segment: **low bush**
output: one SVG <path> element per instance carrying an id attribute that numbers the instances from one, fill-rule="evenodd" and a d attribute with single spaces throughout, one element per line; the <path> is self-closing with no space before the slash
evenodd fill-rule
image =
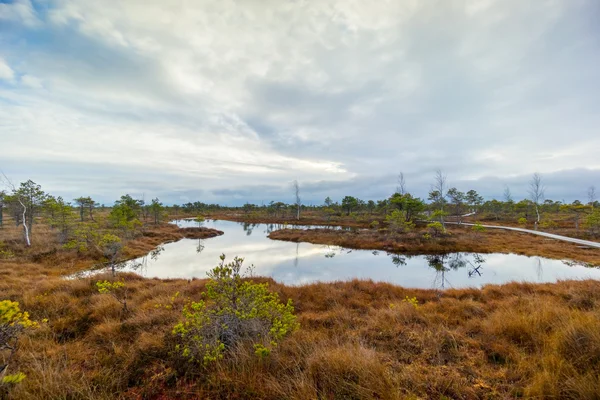
<path id="1" fill-rule="evenodd" d="M 36 328 L 39 326 L 37 322 L 30 320 L 28 312 L 21 312 L 18 302 L 8 300 L 0 301 L 0 355 L 2 362 L 0 365 L 0 396 L 6 387 L 20 383 L 25 377 L 24 373 L 19 372 L 11 374 L 8 373 L 10 363 L 18 347 L 18 343 L 19 337 L 24 330 L 32 328 Z"/>
<path id="2" fill-rule="evenodd" d="M 203 300 L 189 303 L 183 310 L 184 320 L 173 327 L 173 334 L 179 339 L 175 349 L 185 358 L 194 363 L 208 364 L 222 358 L 227 351 L 239 346 L 250 345 L 254 348 L 255 354 L 261 358 L 268 355 L 273 347 L 277 346 L 278 342 L 298 327 L 291 300 L 286 303 L 281 303 L 277 294 L 269 291 L 267 284 L 258 284 L 243 280 L 241 273 L 243 259 L 236 257 L 231 263 L 225 264 L 225 256 L 221 255 L 221 264 L 208 273 L 210 279 L 203 294 Z"/>

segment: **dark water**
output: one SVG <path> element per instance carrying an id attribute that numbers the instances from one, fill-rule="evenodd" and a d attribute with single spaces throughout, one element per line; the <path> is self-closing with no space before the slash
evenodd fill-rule
<path id="1" fill-rule="evenodd" d="M 219 256 L 224 253 L 229 260 L 236 256 L 243 257 L 247 266 L 253 265 L 253 275 L 272 276 L 277 281 L 292 285 L 296 285 L 319 281 L 327 282 L 357 278 L 394 283 L 405 287 L 424 288 L 477 287 L 489 283 L 504 283 L 512 281 L 543 282 L 553 282 L 560 279 L 600 279 L 600 269 L 558 260 L 509 254 L 489 254 L 453 253 L 441 256 L 405 256 L 378 251 L 352 250 L 331 246 L 270 240 L 266 237 L 271 230 L 286 228 L 280 225 L 253 224 L 224 221 L 205 221 L 202 226 L 221 230 L 225 235 L 208 239 L 186 239 L 164 245 L 151 255 L 136 260 L 126 265 L 124 270 L 133 270 L 146 277 L 172 278 L 206 278 L 206 272 L 219 263 Z M 180 226 L 198 226 L 198 223 L 188 220 L 175 221 Z"/>

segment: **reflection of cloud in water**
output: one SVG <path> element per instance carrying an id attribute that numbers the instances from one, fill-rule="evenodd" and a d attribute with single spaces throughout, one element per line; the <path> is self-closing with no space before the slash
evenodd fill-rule
<path id="1" fill-rule="evenodd" d="M 459 253 L 431 256 L 410 256 L 383 253 L 376 251 L 344 249 L 336 246 L 318 245 L 271 240 L 266 237 L 267 226 L 263 224 L 251 224 L 245 227 L 240 223 L 225 221 L 204 221 L 203 226 L 224 230 L 224 235 L 202 241 L 202 251 L 197 252 L 199 241 L 195 239 L 186 239 L 173 243 L 166 244 L 157 259 L 145 258 L 141 273 L 147 277 L 176 278 L 206 277 L 206 273 L 218 263 L 220 254 L 225 253 L 228 259 L 238 256 L 244 258 L 247 266 L 254 264 L 254 275 L 272 276 L 275 280 L 290 284 L 299 284 L 317 281 L 332 281 L 356 278 L 390 282 L 408 287 L 458 287 L 479 286 L 486 283 L 503 283 L 514 280 L 536 282 L 564 279 L 600 278 L 600 270 L 579 265 L 567 265 L 561 261 L 527 257 L 511 254 L 485 254 L 481 260 L 477 254 Z M 248 235 L 249 227 L 253 233 Z"/>

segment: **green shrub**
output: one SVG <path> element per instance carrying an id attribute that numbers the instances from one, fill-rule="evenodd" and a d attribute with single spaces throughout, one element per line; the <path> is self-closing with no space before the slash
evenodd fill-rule
<path id="1" fill-rule="evenodd" d="M 192 362 L 206 365 L 222 358 L 227 351 L 239 346 L 252 345 L 257 356 L 266 357 L 279 341 L 298 327 L 291 300 L 285 304 L 281 303 L 277 294 L 269 291 L 267 284 L 256 284 L 242 279 L 241 270 L 244 259 L 236 257 L 231 263 L 225 264 L 225 255 L 221 255 L 221 264 L 208 273 L 210 279 L 203 294 L 203 300 L 186 305 L 183 310 L 184 320 L 176 325 L 172 331 L 178 342 L 175 348 L 180 355 Z"/>
<path id="2" fill-rule="evenodd" d="M 485 232 L 486 230 L 486 228 L 482 225 L 479 223 L 477 223 L 472 226 L 472 230 L 477 238 L 478 237 L 479 237 L 481 233 Z"/>
<path id="3" fill-rule="evenodd" d="M 395 233 L 403 233 L 408 232 L 414 229 L 415 225 L 411 220 L 407 221 L 404 213 L 399 210 L 394 210 L 391 214 L 386 215 L 386 221 L 388 224 L 391 231 Z"/>
<path id="4" fill-rule="evenodd" d="M 472 230 L 475 232 L 485 232 L 486 230 L 486 228 L 482 225 L 479 223 L 477 223 L 472 226 Z"/>
<path id="5" fill-rule="evenodd" d="M 600 235 L 600 210 L 596 209 L 591 214 L 587 216 L 585 223 L 585 225 L 588 229 L 592 235 L 596 236 Z"/>
<path id="6" fill-rule="evenodd" d="M 430 235 L 436 237 L 441 235 L 445 233 L 445 229 L 441 222 L 436 221 L 428 224 L 427 227 L 429 230 Z"/>
<path id="7" fill-rule="evenodd" d="M 540 226 L 543 228 L 554 228 L 558 227 L 558 224 L 554 221 L 549 219 L 545 219 L 541 221 Z"/>
<path id="8" fill-rule="evenodd" d="M 518 224 L 522 226 L 526 226 L 527 224 L 527 219 L 524 217 L 522 217 L 518 219 Z"/>
<path id="9" fill-rule="evenodd" d="M 0 397 L 2 397 L 2 388 L 16 384 L 22 381 L 25 377 L 24 373 L 7 374 L 8 368 L 8 364 L 17 349 L 19 336 L 24 330 L 39 327 L 37 322 L 30 320 L 29 313 L 20 311 L 19 303 L 8 300 L 0 301 L 0 363 L 3 368 L 0 372 Z"/>
<path id="10" fill-rule="evenodd" d="M 129 312 L 127 305 L 127 292 L 124 281 L 116 281 L 112 282 L 105 280 L 96 282 L 96 284 L 99 293 L 104 294 L 109 294 L 119 302 L 123 307 L 123 313 L 126 314 Z"/>

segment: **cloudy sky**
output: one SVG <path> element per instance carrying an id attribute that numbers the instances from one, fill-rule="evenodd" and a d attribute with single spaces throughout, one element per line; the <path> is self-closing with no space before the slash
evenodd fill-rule
<path id="1" fill-rule="evenodd" d="M 425 197 L 437 167 L 445 170 L 449 184 L 465 191 L 474 187 L 487 197 L 500 196 L 508 184 L 516 198 L 526 196 L 526 185 L 533 171 L 543 174 L 549 198 L 584 200 L 589 185 L 600 186 L 600 4 L 597 0 L 397 0 L 393 1 L 317 0 L 158 1 L 150 0 L 0 0 L 0 169 L 16 182 L 31 178 L 49 191 L 67 198 L 88 194 L 107 204 L 123 193 L 177 203 L 198 200 L 228 204 L 276 200 L 291 201 L 291 180 L 298 179 L 305 203 L 321 203 L 327 195 L 337 200 L 348 193 L 365 199 L 385 198 L 395 190 L 397 172 L 404 171 L 409 191 Z"/>

